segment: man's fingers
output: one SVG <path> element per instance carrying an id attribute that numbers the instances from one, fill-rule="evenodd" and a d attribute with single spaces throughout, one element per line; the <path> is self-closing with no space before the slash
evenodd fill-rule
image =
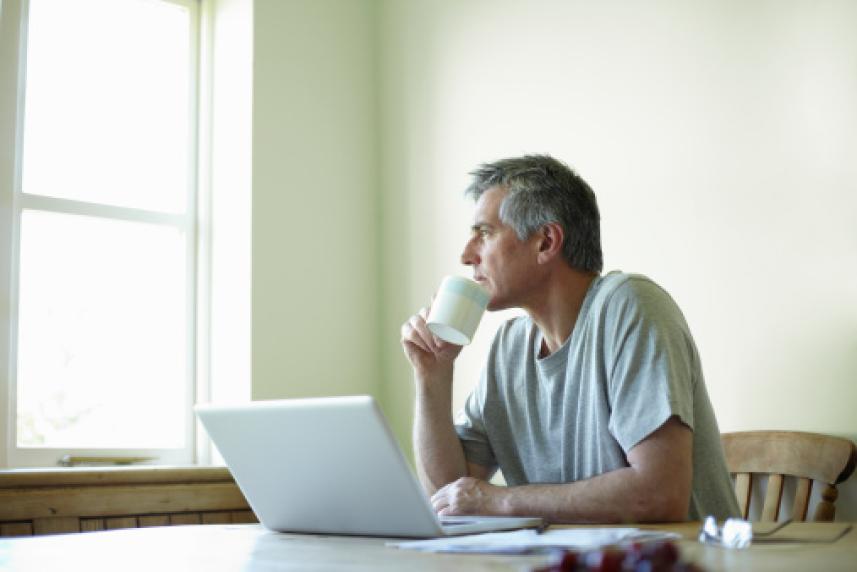
<path id="1" fill-rule="evenodd" d="M 401 340 L 403 344 L 409 344 L 418 348 L 427 353 L 433 353 L 428 345 L 419 335 L 410 321 L 402 326 L 401 333 Z"/>
<path id="2" fill-rule="evenodd" d="M 423 345 L 416 342 L 408 341 L 404 341 L 405 345 L 411 347 L 411 349 L 417 348 L 421 353 L 432 354 L 431 350 Z"/>
<path id="3" fill-rule="evenodd" d="M 442 351 L 441 345 L 443 342 L 438 338 L 430 331 L 426 325 L 425 331 L 429 338 L 432 342 L 436 352 Z M 430 311 L 434 301 L 434 295 L 432 295 L 429 305 L 421 309 L 418 315 L 421 317 L 424 324 L 427 322 Z"/>
<path id="4" fill-rule="evenodd" d="M 412 319 L 408 322 L 420 338 L 431 353 L 437 353 L 440 351 L 434 340 L 434 336 L 427 326 L 425 319 L 422 314 L 426 309 L 424 308 L 421 313 L 411 318 Z"/>
<path id="5" fill-rule="evenodd" d="M 456 515 L 460 514 L 458 507 L 458 503 L 453 499 L 444 497 L 444 499 L 437 502 L 438 503 L 433 503 L 433 507 L 437 515 L 441 516 Z"/>
<path id="6" fill-rule="evenodd" d="M 459 496 L 459 489 L 458 484 L 460 479 L 449 483 L 437 490 L 431 498 L 432 507 L 439 516 L 447 516 L 464 514 L 462 511 L 461 499 Z"/>
<path id="7" fill-rule="evenodd" d="M 438 350 L 434 343 L 433 336 L 427 327 L 423 318 L 419 314 L 411 317 L 402 328 L 402 342 L 409 342 L 418 347 L 427 353 L 435 354 Z"/>
<path id="8" fill-rule="evenodd" d="M 436 492 L 431 498 L 430 501 L 432 505 L 433 510 L 438 514 L 448 506 L 448 500 L 445 491 L 445 486 Z"/>
<path id="9" fill-rule="evenodd" d="M 437 348 L 441 352 L 449 348 L 451 348 L 458 345 L 442 340 L 435 335 L 433 335 L 433 339 Z"/>

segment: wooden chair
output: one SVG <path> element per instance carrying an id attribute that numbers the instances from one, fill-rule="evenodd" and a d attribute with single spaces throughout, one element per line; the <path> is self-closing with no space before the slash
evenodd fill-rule
<path id="1" fill-rule="evenodd" d="M 793 521 L 805 521 L 812 487 L 814 479 L 826 484 L 822 498 L 814 513 L 813 521 L 833 521 L 835 517 L 835 501 L 838 495 L 836 485 L 848 479 L 855 469 L 857 462 L 857 446 L 847 439 L 812 433 L 785 431 L 748 431 L 722 434 L 722 440 L 728 468 L 735 477 L 735 489 L 743 519 L 748 517 L 754 475 L 769 475 L 760 521 L 772 522 L 778 519 L 783 490 L 783 477 L 795 477 L 797 481 L 792 517 Z"/>

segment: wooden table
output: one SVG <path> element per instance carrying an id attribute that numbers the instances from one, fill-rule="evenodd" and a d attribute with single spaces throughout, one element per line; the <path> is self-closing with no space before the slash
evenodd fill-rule
<path id="1" fill-rule="evenodd" d="M 526 570 L 546 562 L 546 556 L 516 556 L 431 554 L 400 550 L 385 545 L 386 539 L 272 533 L 256 525 L 196 525 L 118 530 L 99 532 L 4 539 L 0 540 L 0 570 L 31 570 L 148 571 L 175 570 L 208 572 L 229 571 L 255 572 L 273 570 L 404 570 L 408 572 L 462 570 Z M 834 543 L 774 544 L 753 546 L 744 550 L 731 550 L 700 544 L 694 540 L 699 526 L 695 523 L 650 527 L 682 533 L 684 539 L 679 544 L 684 559 L 695 562 L 710 571 L 733 570 L 765 571 L 804 570 L 815 572 L 857 569 L 857 530 L 853 530 Z M 782 531 L 822 534 L 841 524 L 795 523 Z"/>

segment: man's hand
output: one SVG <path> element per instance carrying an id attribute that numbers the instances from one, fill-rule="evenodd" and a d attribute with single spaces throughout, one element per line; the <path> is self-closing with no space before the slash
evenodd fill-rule
<path id="1" fill-rule="evenodd" d="M 492 485 L 483 480 L 470 477 L 462 477 L 438 490 L 431 499 L 434 510 L 439 516 L 456 515 L 489 515 L 502 513 L 502 504 L 505 488 Z"/>
<path id="2" fill-rule="evenodd" d="M 411 317 L 401 328 L 401 341 L 404 351 L 414 370 L 415 394 L 415 411 L 413 435 L 418 476 L 429 495 L 445 484 L 467 474 L 467 466 L 462 447 L 454 428 L 451 415 L 452 401 L 453 364 L 462 347 L 444 342 L 431 333 L 426 324 L 429 308 L 423 308 L 419 313 Z"/>
<path id="3" fill-rule="evenodd" d="M 425 307 L 417 314 L 411 317 L 401 328 L 401 342 L 405 353 L 413 368 L 418 379 L 434 378 L 438 374 L 444 374 L 451 371 L 453 363 L 463 347 L 442 341 L 429 330 L 426 324 L 429 307 Z"/>

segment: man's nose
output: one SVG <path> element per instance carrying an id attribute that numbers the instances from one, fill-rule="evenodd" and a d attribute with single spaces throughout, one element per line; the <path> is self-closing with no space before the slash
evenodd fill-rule
<path id="1" fill-rule="evenodd" d="M 473 240 L 469 240 L 466 244 L 463 251 L 461 255 L 461 263 L 464 265 L 475 265 L 479 263 L 479 258 L 475 251 L 475 249 L 473 246 Z"/>

